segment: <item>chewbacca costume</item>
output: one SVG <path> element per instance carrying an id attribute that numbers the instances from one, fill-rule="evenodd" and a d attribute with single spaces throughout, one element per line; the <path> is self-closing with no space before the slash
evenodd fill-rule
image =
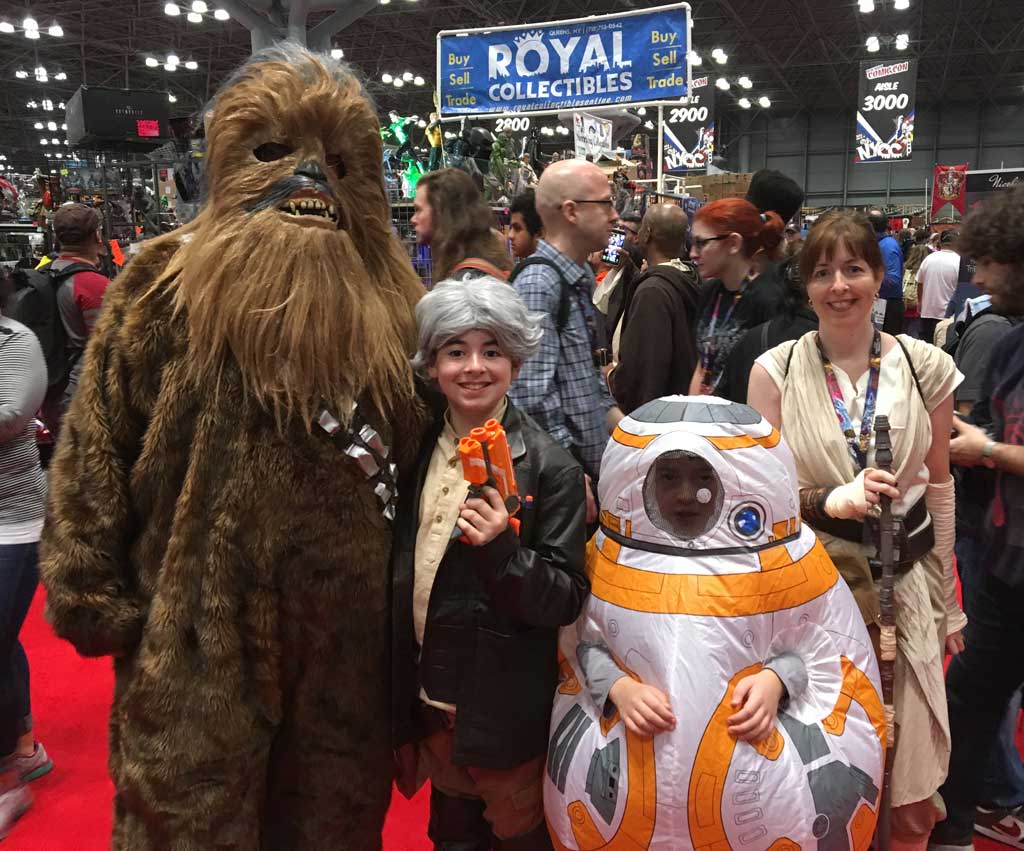
<path id="1" fill-rule="evenodd" d="M 110 719 L 110 769 L 116 788 L 113 848 L 129 851 L 378 849 L 393 774 L 389 737 L 388 572 L 393 466 L 383 458 L 383 447 L 416 449 L 420 426 L 408 357 L 414 343 L 413 307 L 423 289 L 389 228 L 376 117 L 358 82 L 344 66 L 291 45 L 258 53 L 224 85 L 208 121 L 207 204 L 195 222 L 172 235 L 151 240 L 110 287 L 55 459 L 41 565 L 53 627 L 85 656 L 113 655 L 117 682 Z"/>

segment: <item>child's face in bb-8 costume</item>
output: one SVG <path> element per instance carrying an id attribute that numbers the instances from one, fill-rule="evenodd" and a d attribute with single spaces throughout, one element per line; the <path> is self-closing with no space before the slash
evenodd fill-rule
<path id="1" fill-rule="evenodd" d="M 722 502 L 722 485 L 716 473 L 707 461 L 691 453 L 672 451 L 660 456 L 655 462 L 645 484 L 645 503 L 653 522 L 665 531 L 682 538 L 692 538 L 706 532 L 715 519 Z M 650 493 L 653 488 L 654 505 L 651 504 Z"/>

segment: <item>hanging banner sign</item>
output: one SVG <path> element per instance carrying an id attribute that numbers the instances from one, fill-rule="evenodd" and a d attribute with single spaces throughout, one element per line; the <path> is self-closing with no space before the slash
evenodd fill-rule
<path id="1" fill-rule="evenodd" d="M 968 171 L 966 175 L 965 192 L 965 200 L 967 209 L 972 209 L 1002 192 L 1010 190 L 1024 183 L 1024 169 L 1001 169 Z"/>
<path id="2" fill-rule="evenodd" d="M 575 113 L 573 117 L 575 144 L 575 153 L 577 158 L 585 158 L 589 155 L 595 162 L 606 153 L 610 153 L 612 149 L 612 122 L 586 113 Z"/>
<path id="3" fill-rule="evenodd" d="M 860 66 L 857 116 L 855 164 L 911 160 L 914 129 L 917 62 L 914 58 L 892 62 L 864 61 Z"/>
<path id="4" fill-rule="evenodd" d="M 442 32 L 438 33 L 438 99 L 442 115 L 481 114 L 566 109 L 678 99 L 687 95 L 689 82 L 690 8 L 683 3 L 628 13 L 510 27 Z"/>
<path id="5" fill-rule="evenodd" d="M 965 211 L 966 179 L 968 168 L 968 164 L 952 166 L 935 166 L 934 171 L 931 215 L 933 218 L 944 205 L 951 204 L 962 216 Z"/>
<path id="6" fill-rule="evenodd" d="M 714 94 L 708 75 L 692 79 L 691 93 L 685 104 L 678 107 L 664 107 L 664 126 L 662 143 L 664 147 L 664 172 L 668 174 L 681 174 L 694 169 L 704 169 L 710 164 L 714 153 L 715 132 L 714 109 Z"/>

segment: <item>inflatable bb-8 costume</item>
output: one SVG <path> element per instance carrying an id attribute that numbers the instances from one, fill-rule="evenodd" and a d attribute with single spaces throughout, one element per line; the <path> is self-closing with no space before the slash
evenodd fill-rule
<path id="1" fill-rule="evenodd" d="M 885 730 L 876 659 L 854 599 L 811 529 L 801 524 L 794 461 L 778 432 L 753 409 L 714 398 L 676 396 L 648 403 L 620 422 L 604 453 L 600 478 L 601 526 L 587 550 L 592 593 L 577 624 L 564 630 L 560 642 L 561 675 L 554 706 L 545 783 L 545 808 L 555 848 L 585 851 L 636 849 L 780 851 L 867 849 L 875 827 L 883 767 Z M 612 703 L 595 707 L 577 649 L 601 644 L 624 672 L 665 692 L 677 720 L 674 729 L 648 738 L 629 732 Z M 772 735 L 757 745 L 735 741 L 726 730 L 735 684 L 781 654 L 800 657 L 807 685 L 780 710 Z M 655 499 L 655 472 L 678 462 L 701 471 L 695 500 L 678 512 Z"/>

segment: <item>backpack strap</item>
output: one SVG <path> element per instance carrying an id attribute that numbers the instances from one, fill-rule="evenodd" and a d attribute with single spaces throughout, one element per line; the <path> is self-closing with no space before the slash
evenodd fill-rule
<path id="1" fill-rule="evenodd" d="M 898 335 L 894 337 L 902 350 L 910 370 L 919 395 L 922 400 L 925 404 L 927 410 L 927 402 L 923 393 L 919 378 L 912 359 L 907 348 Z"/>
<path id="2" fill-rule="evenodd" d="M 526 267 L 541 265 L 554 269 L 559 279 L 560 292 L 559 297 L 559 306 L 556 318 L 556 329 L 559 334 L 564 330 L 568 323 L 571 308 L 569 294 L 569 283 L 558 266 L 552 261 L 543 257 L 532 256 L 519 263 L 508 278 L 508 282 L 512 283 Z"/>
<path id="3" fill-rule="evenodd" d="M 509 273 L 499 268 L 485 259 L 481 258 L 470 257 L 465 259 L 450 270 L 452 275 L 459 271 L 470 269 L 481 271 L 500 280 L 509 280 Z"/>

